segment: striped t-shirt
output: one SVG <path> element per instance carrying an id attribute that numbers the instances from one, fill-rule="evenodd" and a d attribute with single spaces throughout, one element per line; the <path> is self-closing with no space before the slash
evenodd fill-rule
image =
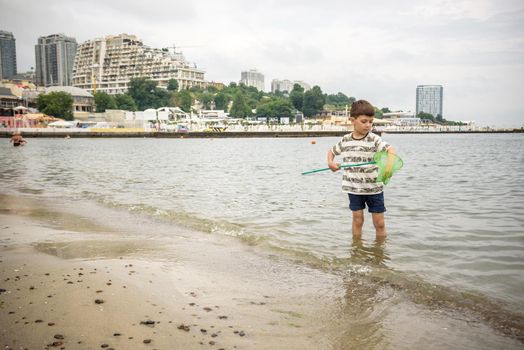
<path id="1" fill-rule="evenodd" d="M 360 139 L 354 139 L 352 133 L 345 135 L 332 149 L 334 156 L 342 155 L 344 164 L 355 164 L 368 162 L 372 162 L 375 152 L 384 151 L 391 146 L 383 141 L 380 136 L 370 132 L 364 137 Z M 375 182 L 378 175 L 378 167 L 374 164 L 345 168 L 342 181 L 342 191 L 355 194 L 377 194 L 383 192 L 383 184 Z"/>

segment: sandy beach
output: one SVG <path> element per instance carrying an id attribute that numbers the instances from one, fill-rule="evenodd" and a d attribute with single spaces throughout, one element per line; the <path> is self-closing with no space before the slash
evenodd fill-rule
<path id="1" fill-rule="evenodd" d="M 211 244 L 203 236 L 196 240 L 180 239 L 179 249 L 186 252 L 175 257 L 163 247 L 161 241 L 139 241 L 135 238 L 118 236 L 115 232 L 96 232 L 102 227 L 80 227 L 75 233 L 67 222 L 61 222 L 62 229 L 57 228 L 56 217 L 43 215 L 27 201 L 10 198 L 7 210 L 4 197 L 3 213 L 0 217 L 1 255 L 0 332 L 1 344 L 8 349 L 59 348 L 86 349 L 104 348 L 123 349 L 147 348 L 156 349 L 191 349 L 206 346 L 218 349 L 280 348 L 284 342 L 289 349 L 323 348 L 322 338 L 314 335 L 323 329 L 320 303 L 311 306 L 310 301 L 318 291 L 308 290 L 308 284 L 290 286 L 285 283 L 286 265 L 275 262 L 269 275 L 246 281 L 253 263 L 259 267 L 271 261 L 252 253 L 246 261 L 243 247 L 226 246 L 215 240 Z M 323 278 L 318 274 L 304 271 L 304 278 Z M 164 250 L 170 259 L 159 258 L 156 254 Z"/>
<path id="2" fill-rule="evenodd" d="M 145 220 L 115 212 L 114 220 L 98 223 L 95 217 L 75 214 L 73 210 L 58 211 L 37 199 L 2 195 L 0 203 L 0 344 L 7 349 L 320 349 L 360 349 L 365 348 L 414 349 L 430 342 L 430 349 L 449 348 L 450 343 L 462 348 L 520 348 L 519 341 L 465 315 L 455 316 L 406 301 L 394 287 L 389 286 L 373 289 L 312 267 L 294 264 L 289 259 L 257 249 L 228 237 L 219 237 L 160 223 L 153 227 Z M 162 230 L 177 231 L 167 241 Z"/>

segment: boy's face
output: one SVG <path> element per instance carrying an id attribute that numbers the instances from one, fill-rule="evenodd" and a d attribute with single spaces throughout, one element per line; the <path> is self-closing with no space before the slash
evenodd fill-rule
<path id="1" fill-rule="evenodd" d="M 354 127 L 354 131 L 359 135 L 363 136 L 370 132 L 372 128 L 373 124 L 374 117 L 372 117 L 365 115 L 358 115 L 360 116 L 352 117 L 350 118 L 352 123 Z"/>

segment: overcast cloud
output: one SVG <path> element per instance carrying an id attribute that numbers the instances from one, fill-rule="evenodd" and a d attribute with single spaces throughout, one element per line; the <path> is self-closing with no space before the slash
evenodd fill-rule
<path id="1" fill-rule="evenodd" d="M 267 91 L 273 78 L 305 81 L 312 85 L 319 85 L 325 93 L 342 92 L 350 96 L 367 99 L 378 107 L 388 107 L 393 110 L 414 110 L 416 84 L 440 84 L 444 86 L 444 118 L 451 120 L 474 120 L 480 125 L 524 127 L 524 3 L 520 0 L 431 0 L 427 1 L 389 0 L 288 0 L 246 1 L 238 0 L 155 0 L 135 2 L 120 0 L 33 0 L 0 0 L 0 29 L 13 32 L 17 41 L 18 71 L 25 71 L 34 65 L 34 46 L 40 36 L 61 33 L 74 37 L 79 43 L 99 37 L 124 33 L 137 35 L 148 46 L 161 48 L 175 44 L 183 51 L 187 59 L 206 71 L 205 79 L 227 83 L 240 80 L 240 71 L 255 68 L 265 75 Z"/>

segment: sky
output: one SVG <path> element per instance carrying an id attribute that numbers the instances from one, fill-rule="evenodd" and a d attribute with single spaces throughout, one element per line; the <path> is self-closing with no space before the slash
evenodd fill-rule
<path id="1" fill-rule="evenodd" d="M 443 117 L 449 120 L 474 121 L 478 126 L 524 127 L 524 2 L 520 0 L 268 0 L 261 1 L 237 0 L 156 0 L 134 2 L 127 0 L 0 0 L 0 29 L 12 32 L 16 39 L 18 72 L 24 72 L 35 66 L 34 47 L 39 37 L 60 33 L 74 37 L 79 44 L 95 38 L 124 33 L 136 35 L 148 46 L 158 48 L 176 45 L 184 54 L 186 59 L 205 71 L 205 80 L 227 83 L 239 81 L 242 70 L 256 69 L 264 74 L 267 92 L 272 79 L 301 80 L 321 87 L 323 92 L 333 94 L 340 92 L 358 99 L 366 99 L 379 108 L 387 107 L 391 110 L 415 111 L 416 85 L 442 85 L 444 89 Z"/>

